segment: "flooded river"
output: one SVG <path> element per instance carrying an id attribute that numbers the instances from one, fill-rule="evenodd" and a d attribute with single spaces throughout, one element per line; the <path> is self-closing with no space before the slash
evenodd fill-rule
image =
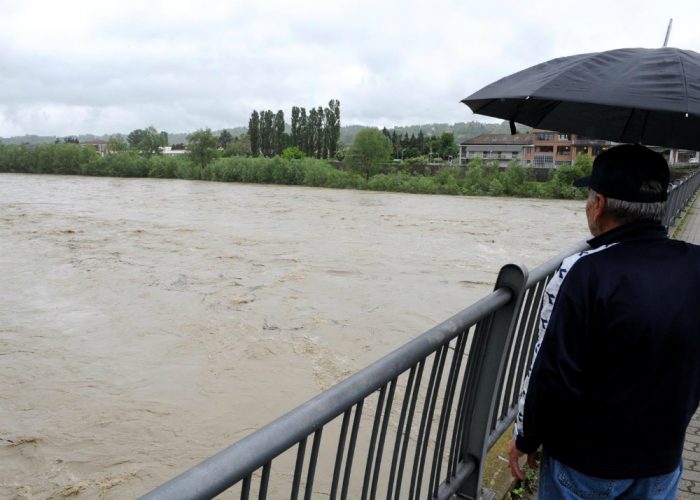
<path id="1" fill-rule="evenodd" d="M 395 194 L 307 188 L 147 179 L 120 179 L 0 174 L 0 498 L 128 498 L 142 494 L 385 354 L 488 293 L 500 266 L 511 261 L 535 266 L 587 235 L 582 202 Z"/>

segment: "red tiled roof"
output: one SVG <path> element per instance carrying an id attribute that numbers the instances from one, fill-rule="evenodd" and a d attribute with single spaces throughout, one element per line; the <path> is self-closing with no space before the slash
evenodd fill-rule
<path id="1" fill-rule="evenodd" d="M 462 142 L 461 145 L 529 145 L 533 143 L 533 138 L 532 134 L 517 134 L 513 135 L 509 134 L 482 134 L 478 136 Z"/>

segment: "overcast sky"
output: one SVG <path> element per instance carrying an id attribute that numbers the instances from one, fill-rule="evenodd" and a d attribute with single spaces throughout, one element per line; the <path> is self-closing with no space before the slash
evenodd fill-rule
<path id="1" fill-rule="evenodd" d="M 252 109 L 282 109 L 289 121 L 291 106 L 325 106 L 330 98 L 340 99 L 342 124 L 388 126 L 489 119 L 474 115 L 458 101 L 496 79 L 554 57 L 626 47 L 661 47 L 670 17 L 674 22 L 669 45 L 700 52 L 700 0 L 633 1 L 629 0 L 557 1 L 521 0 L 331 1 L 300 0 L 148 1 L 0 0 L 0 136 L 32 134 L 49 135 L 124 133 L 151 125 L 170 132 L 184 132 L 207 127 L 214 129 L 246 125 Z"/>

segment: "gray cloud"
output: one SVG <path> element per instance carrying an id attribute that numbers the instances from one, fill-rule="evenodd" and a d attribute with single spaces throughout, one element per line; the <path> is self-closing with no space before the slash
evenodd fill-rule
<path id="1" fill-rule="evenodd" d="M 169 131 L 185 131 L 205 127 L 218 128 L 245 125 L 252 109 L 283 109 L 288 116 L 292 105 L 311 106 L 325 105 L 330 98 L 340 98 L 343 122 L 389 126 L 412 123 L 465 121 L 476 118 L 458 100 L 496 79 L 553 57 L 630 46 L 661 46 L 669 17 L 676 17 L 671 44 L 699 51 L 692 21 L 700 16 L 700 4 L 694 0 L 670 0 L 661 5 L 651 1 L 590 1 L 584 8 L 577 2 L 539 3 L 510 0 L 494 3 L 436 0 L 428 4 L 412 0 L 376 2 L 366 0 L 329 2 L 306 0 L 295 2 L 265 0 L 185 2 L 137 2 L 130 0 L 101 4 L 78 0 L 57 3 L 46 0 L 6 0 L 0 24 L 0 87 L 0 135 L 96 133 L 123 132 L 150 125 Z"/>

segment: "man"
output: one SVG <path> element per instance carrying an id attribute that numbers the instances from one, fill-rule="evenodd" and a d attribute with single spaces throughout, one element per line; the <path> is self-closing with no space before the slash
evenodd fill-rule
<path id="1" fill-rule="evenodd" d="M 535 452 L 542 446 L 542 459 L 538 489 L 540 498 L 675 498 L 681 471 L 681 459 L 686 428 L 700 401 L 700 247 L 668 238 L 660 222 L 667 195 L 669 171 L 664 157 L 640 145 L 621 145 L 605 151 L 595 159 L 591 176 L 575 181 L 575 185 L 589 187 L 586 214 L 591 235 L 591 249 L 566 259 L 547 287 L 543 301 L 536 354 L 521 395 L 515 437 L 510 446 L 510 467 L 515 477 L 524 478 L 517 459 L 526 453 L 532 466 Z"/>

